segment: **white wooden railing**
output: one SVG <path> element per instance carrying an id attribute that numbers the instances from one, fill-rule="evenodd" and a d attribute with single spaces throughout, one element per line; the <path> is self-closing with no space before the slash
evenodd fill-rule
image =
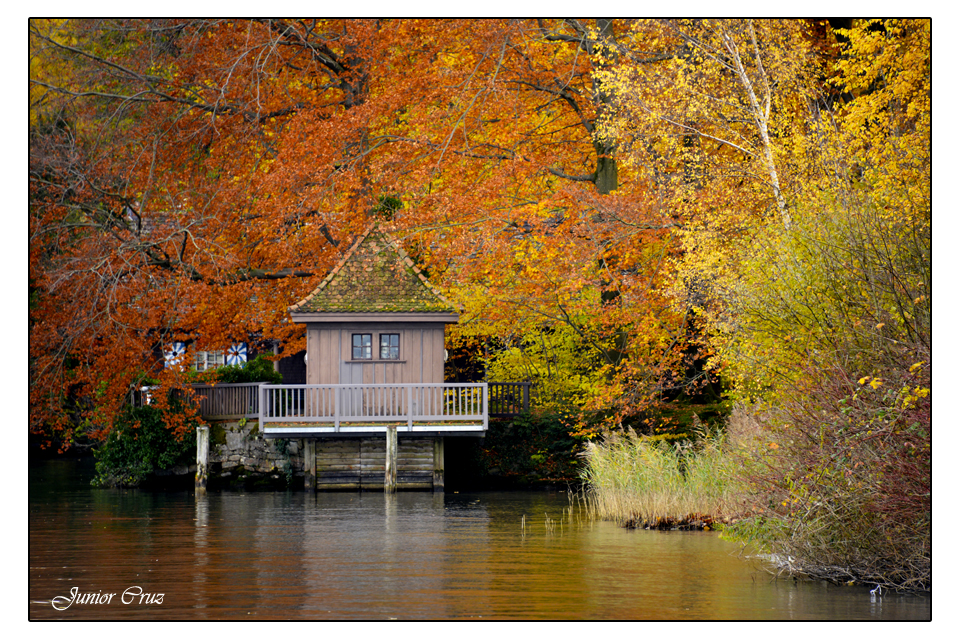
<path id="1" fill-rule="evenodd" d="M 260 385 L 260 428 L 287 423 L 306 425 L 331 426 L 338 432 L 342 423 L 360 424 L 405 423 L 411 431 L 416 423 L 455 423 L 459 422 L 482 423 L 482 429 L 486 431 L 488 424 L 488 389 L 485 383 L 473 384 L 335 384 L 303 385 Z"/>

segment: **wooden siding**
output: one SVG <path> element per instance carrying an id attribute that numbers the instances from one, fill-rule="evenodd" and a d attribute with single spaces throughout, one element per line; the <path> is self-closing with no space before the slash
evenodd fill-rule
<path id="1" fill-rule="evenodd" d="M 316 440 L 316 485 L 318 489 L 359 489 L 382 490 L 384 486 L 386 451 L 386 442 L 384 437 L 369 438 L 325 438 Z M 397 467 L 397 486 L 402 489 L 432 489 L 434 468 L 434 443 L 432 438 L 413 438 L 399 437 L 398 442 Z"/>
<path id="2" fill-rule="evenodd" d="M 444 323 L 385 322 L 353 323 L 308 323 L 307 342 L 307 384 L 362 383 L 442 383 L 444 360 Z M 351 348 L 351 336 L 357 333 L 372 334 L 374 358 L 369 360 L 353 360 Z M 400 334 L 400 360 L 379 360 L 379 334 Z"/>

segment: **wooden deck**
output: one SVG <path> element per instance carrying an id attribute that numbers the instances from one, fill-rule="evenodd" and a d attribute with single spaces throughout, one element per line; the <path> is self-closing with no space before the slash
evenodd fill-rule
<path id="1" fill-rule="evenodd" d="M 256 419 L 264 439 L 304 439 L 305 489 L 381 489 L 391 493 L 398 488 L 443 490 L 444 438 L 451 436 L 485 436 L 493 407 L 495 416 L 512 416 L 530 408 L 530 382 L 497 384 L 475 383 L 425 383 L 301 385 L 236 384 L 196 385 L 192 389 L 199 398 L 199 413 L 205 420 Z M 210 427 L 197 427 L 197 469 L 196 488 L 199 494 L 206 491 Z M 149 405 L 151 388 L 145 387 L 133 390 L 129 398 L 133 406 Z"/>
<path id="2" fill-rule="evenodd" d="M 530 408 L 530 382 L 511 383 L 439 384 L 368 384 L 270 385 L 258 383 L 230 384 L 195 384 L 191 387 L 198 398 L 199 415 L 206 420 L 258 419 L 265 438 L 294 438 L 383 434 L 392 428 L 405 435 L 413 434 L 483 436 L 488 427 L 489 417 L 514 417 Z M 149 404 L 151 388 L 141 388 L 131 392 L 131 403 L 136 406 Z"/>
<path id="3" fill-rule="evenodd" d="M 304 385 L 260 385 L 259 408 L 260 428 L 266 438 L 281 437 L 287 438 L 349 434 L 353 435 L 385 433 L 394 428 L 397 432 L 446 434 L 467 433 L 482 436 L 488 426 L 488 386 L 482 384 L 326 384 Z"/>
<path id="4" fill-rule="evenodd" d="M 237 384 L 197 385 L 192 388 L 199 397 L 199 412 L 205 420 L 255 418 L 265 439 L 304 439 L 305 489 L 382 489 L 389 492 L 399 489 L 444 489 L 444 438 L 451 436 L 485 436 L 493 406 L 495 416 L 511 416 L 529 409 L 530 382 L 494 384 L 299 384 L 293 385 Z M 206 491 L 207 454 L 209 446 L 209 427 L 198 427 L 197 478 L 197 492 Z M 133 406 L 149 404 L 151 388 L 140 388 L 130 395 Z"/>
<path id="5" fill-rule="evenodd" d="M 260 429 L 266 439 L 284 438 L 335 437 L 348 437 L 382 435 L 392 428 L 404 436 L 414 434 L 433 436 L 484 436 L 487 428 L 481 423 L 459 423 L 415 422 L 411 424 L 404 422 L 369 423 L 365 422 L 341 422 L 339 426 L 313 423 L 278 423 L 274 422 Z"/>

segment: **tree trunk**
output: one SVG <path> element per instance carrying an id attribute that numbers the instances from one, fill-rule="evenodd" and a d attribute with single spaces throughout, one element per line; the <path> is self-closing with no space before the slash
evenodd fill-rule
<path id="1" fill-rule="evenodd" d="M 599 140 L 594 131 L 594 144 L 597 154 L 597 163 L 594 181 L 598 194 L 608 194 L 618 188 L 618 176 L 614 144 Z M 597 43 L 590 47 L 590 54 L 599 56 L 598 68 L 602 70 L 612 66 L 616 61 L 615 49 L 612 44 L 612 19 L 598 19 L 596 22 L 599 33 Z M 601 118 L 603 114 L 611 108 L 611 96 L 603 90 L 601 84 L 594 82 L 594 95 L 597 106 L 597 120 Z"/>

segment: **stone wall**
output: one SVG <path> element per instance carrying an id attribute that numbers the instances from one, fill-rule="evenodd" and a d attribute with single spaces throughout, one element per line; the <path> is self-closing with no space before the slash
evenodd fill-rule
<path id="1" fill-rule="evenodd" d="M 210 422 L 209 469 L 208 477 L 211 483 L 233 485 L 261 484 L 265 486 L 286 483 L 288 487 L 303 488 L 304 465 L 303 461 L 304 447 L 302 439 L 264 439 L 260 432 L 258 419 Z"/>

